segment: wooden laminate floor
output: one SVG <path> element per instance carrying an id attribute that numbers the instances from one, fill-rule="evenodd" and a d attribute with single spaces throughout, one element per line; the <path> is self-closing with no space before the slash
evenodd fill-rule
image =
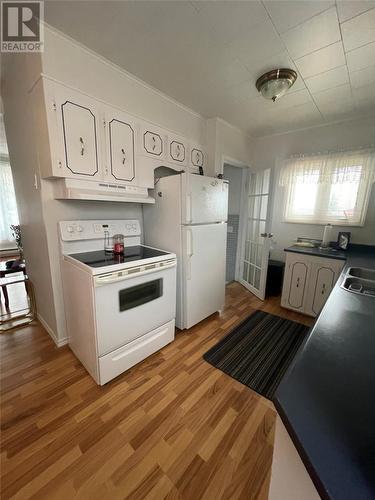
<path id="1" fill-rule="evenodd" d="M 221 315 L 214 315 L 185 333 L 178 333 L 173 343 L 103 387 L 97 386 L 67 347 L 58 349 L 39 324 L 1 335 L 1 405 L 2 409 L 1 498 L 67 499 L 71 498 L 94 499 L 240 499 L 266 500 L 272 457 L 275 414 L 272 404 L 204 361 L 202 355 L 253 309 L 260 309 L 309 324 L 311 319 L 281 309 L 277 298 L 261 302 L 236 282 L 227 287 L 227 306 Z"/>

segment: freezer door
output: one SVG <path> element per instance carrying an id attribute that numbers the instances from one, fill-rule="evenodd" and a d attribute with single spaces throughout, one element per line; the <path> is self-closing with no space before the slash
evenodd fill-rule
<path id="1" fill-rule="evenodd" d="M 228 183 L 222 180 L 210 177 L 190 174 L 182 174 L 182 224 L 194 224 L 227 221 L 228 199 Z"/>
<path id="2" fill-rule="evenodd" d="M 225 302 L 225 268 L 227 223 L 221 223 L 208 225 L 188 226 L 183 226 L 184 271 L 183 328 L 189 328 L 222 308 Z"/>

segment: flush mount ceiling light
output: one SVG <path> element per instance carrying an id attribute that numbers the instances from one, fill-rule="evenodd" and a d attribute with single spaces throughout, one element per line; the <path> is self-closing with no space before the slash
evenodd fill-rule
<path id="1" fill-rule="evenodd" d="M 256 87 L 258 91 L 262 94 L 264 98 L 271 99 L 275 101 L 286 93 L 291 87 L 297 79 L 297 74 L 294 70 L 282 68 L 283 69 L 278 69 L 272 70 L 262 75 L 256 82 Z"/>

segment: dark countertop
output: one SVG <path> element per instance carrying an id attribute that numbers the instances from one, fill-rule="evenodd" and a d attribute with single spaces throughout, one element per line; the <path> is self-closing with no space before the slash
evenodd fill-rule
<path id="1" fill-rule="evenodd" d="M 359 247 L 347 250 L 347 262 L 340 277 L 315 324 L 277 390 L 274 399 L 275 405 L 322 499 L 345 500 L 375 500 L 375 298 L 348 292 L 340 287 L 348 267 L 357 266 L 375 269 L 375 247 Z"/>
<path id="2" fill-rule="evenodd" d="M 326 249 L 303 247 L 293 245 L 284 249 L 287 252 L 297 253 L 309 255 L 325 257 L 340 260 L 346 260 L 347 256 L 347 252 L 340 250 L 336 250 L 332 248 L 326 250 Z"/>

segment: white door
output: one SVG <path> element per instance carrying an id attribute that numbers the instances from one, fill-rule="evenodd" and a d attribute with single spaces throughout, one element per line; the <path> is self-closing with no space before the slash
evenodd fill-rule
<path id="1" fill-rule="evenodd" d="M 135 178 L 135 128 L 133 123 L 126 115 L 118 113 L 107 114 L 107 134 L 108 162 L 108 172 L 113 180 L 128 183 L 132 182 Z"/>
<path id="2" fill-rule="evenodd" d="M 241 263 L 240 282 L 255 295 L 263 300 L 265 296 L 265 289 L 268 265 L 271 233 L 270 232 L 270 179 L 271 169 L 266 170 L 254 173 L 248 172 L 248 195 L 246 200 L 246 206 L 247 222 L 244 228 L 244 236 L 242 239 L 242 256 Z"/>
<path id="3" fill-rule="evenodd" d="M 226 223 L 205 225 L 189 226 L 183 226 L 183 257 L 185 280 L 183 326 L 189 328 L 222 308 L 225 302 L 225 274 L 226 252 L 226 235 L 227 227 Z"/>
<path id="4" fill-rule="evenodd" d="M 219 222 L 227 220 L 228 204 L 228 183 L 222 180 L 210 177 L 191 174 L 182 174 L 182 224 L 193 224 Z"/>

